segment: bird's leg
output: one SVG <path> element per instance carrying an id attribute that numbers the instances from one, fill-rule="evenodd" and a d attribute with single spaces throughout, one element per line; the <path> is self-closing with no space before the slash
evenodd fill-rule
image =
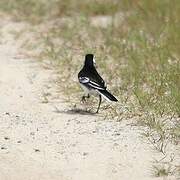
<path id="1" fill-rule="evenodd" d="M 89 98 L 90 97 L 89 93 L 86 97 L 85 95 L 83 96 L 82 97 L 81 101 L 82 103 L 86 102 L 86 98 Z"/>
<path id="2" fill-rule="evenodd" d="M 83 103 L 86 101 L 85 96 L 82 96 L 81 101 Z"/>
<path id="3" fill-rule="evenodd" d="M 99 102 L 98 107 L 96 113 L 98 113 L 101 103 L 102 98 L 100 94 L 99 96 Z"/>

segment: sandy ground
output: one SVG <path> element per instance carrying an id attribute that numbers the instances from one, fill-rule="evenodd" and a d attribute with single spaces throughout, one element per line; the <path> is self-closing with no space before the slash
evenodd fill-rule
<path id="1" fill-rule="evenodd" d="M 152 177 L 152 161 L 155 155 L 151 148 L 139 137 L 142 130 L 132 124 L 129 120 L 120 122 L 116 122 L 112 120 L 104 120 L 98 115 L 71 113 L 67 111 L 69 107 L 67 103 L 64 103 L 60 98 L 58 101 L 45 104 L 41 101 L 42 92 L 46 90 L 49 80 L 51 80 L 52 72 L 41 68 L 35 61 L 23 58 L 20 53 L 20 50 L 13 36 L 9 35 L 4 32 L 9 25 L 5 23 L 3 25 L 4 30 L 1 35 L 0 54 L 0 149 L 0 180 L 141 180 L 164 179 Z M 58 106 L 60 113 L 56 112 L 54 106 Z"/>

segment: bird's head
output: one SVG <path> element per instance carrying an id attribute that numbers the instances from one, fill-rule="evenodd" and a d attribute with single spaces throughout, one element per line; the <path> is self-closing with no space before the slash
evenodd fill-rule
<path id="1" fill-rule="evenodd" d="M 85 59 L 85 64 L 83 64 L 87 67 L 94 67 L 95 63 L 95 59 L 93 54 L 86 54 Z"/>

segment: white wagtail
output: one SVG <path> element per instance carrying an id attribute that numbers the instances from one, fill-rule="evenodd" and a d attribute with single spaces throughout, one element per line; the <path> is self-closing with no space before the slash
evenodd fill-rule
<path id="1" fill-rule="evenodd" d="M 92 54 L 87 54 L 85 57 L 85 62 L 83 67 L 79 73 L 78 72 L 78 77 L 80 84 L 84 90 L 85 91 L 85 95 L 82 98 L 82 102 L 86 101 L 86 98 L 89 98 L 91 94 L 95 95 L 99 95 L 99 102 L 98 107 L 96 113 L 98 113 L 101 103 L 102 97 L 109 101 L 118 101 L 113 95 L 106 90 L 106 85 L 104 81 L 97 71 L 94 65 L 95 63 L 94 55 Z"/>

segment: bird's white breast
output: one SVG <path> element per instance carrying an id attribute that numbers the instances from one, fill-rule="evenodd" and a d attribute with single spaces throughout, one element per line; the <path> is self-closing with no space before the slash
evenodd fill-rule
<path id="1" fill-rule="evenodd" d="M 89 89 L 85 86 L 82 84 L 80 84 L 85 93 L 85 95 L 89 95 L 88 94 L 96 96 L 100 94 L 99 93 L 97 90 L 93 89 Z"/>

